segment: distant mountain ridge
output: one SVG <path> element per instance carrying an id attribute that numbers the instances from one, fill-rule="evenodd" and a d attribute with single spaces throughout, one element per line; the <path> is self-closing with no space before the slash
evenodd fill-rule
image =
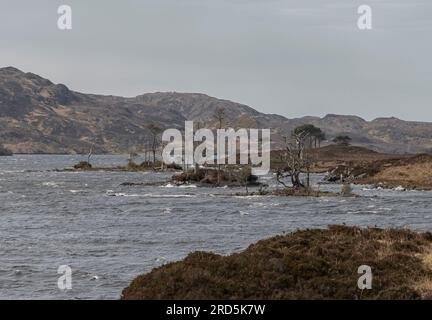
<path id="1" fill-rule="evenodd" d="M 208 127 L 214 127 L 215 123 L 213 116 L 217 108 L 224 108 L 227 116 L 227 126 L 240 127 L 272 128 L 272 143 L 274 148 L 280 147 L 283 135 L 288 135 L 296 126 L 309 123 L 321 128 L 329 138 L 342 134 L 348 134 L 353 140 L 353 144 L 367 147 L 380 152 L 409 153 L 432 152 L 432 123 L 405 121 L 395 118 L 379 118 L 372 121 L 366 121 L 360 117 L 330 114 L 322 118 L 309 116 L 300 118 L 290 119 L 274 114 L 264 114 L 246 105 L 219 99 L 197 93 L 150 93 L 131 98 L 81 93 L 70 90 L 64 84 L 54 84 L 49 80 L 32 73 L 26 73 L 12 67 L 0 68 L 0 143 L 15 153 L 86 153 L 93 144 L 95 152 L 106 153 L 126 153 L 132 150 L 139 152 L 143 150 L 151 138 L 147 126 L 151 123 L 155 123 L 165 128 L 184 128 L 184 120 L 203 121 Z"/>

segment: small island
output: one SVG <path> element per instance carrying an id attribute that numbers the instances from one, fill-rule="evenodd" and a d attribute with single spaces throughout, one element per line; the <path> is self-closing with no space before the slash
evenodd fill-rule
<path id="1" fill-rule="evenodd" d="M 92 165 L 90 161 L 80 161 L 79 163 L 68 169 L 58 170 L 59 171 L 82 171 L 105 172 L 133 172 L 156 171 L 176 171 L 181 170 L 181 167 L 174 165 L 164 165 L 160 161 L 153 163 L 147 162 L 143 162 L 139 164 L 132 161 L 128 161 L 127 165 L 121 165 L 110 167 L 97 167 Z"/>
<path id="2" fill-rule="evenodd" d="M 207 168 L 196 168 L 193 170 L 188 170 L 178 174 L 173 175 L 171 179 L 173 183 L 177 185 L 194 184 L 198 186 L 209 187 L 245 187 L 247 191 L 248 187 L 263 186 L 258 180 L 258 177 L 251 173 L 251 168 L 247 166 L 246 167 L 232 166 L 225 166 L 224 169 L 214 168 L 211 167 Z"/>

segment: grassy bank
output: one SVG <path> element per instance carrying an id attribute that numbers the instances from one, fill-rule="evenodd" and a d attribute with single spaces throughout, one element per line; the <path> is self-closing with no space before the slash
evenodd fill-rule
<path id="1" fill-rule="evenodd" d="M 310 150 L 309 154 L 312 164 L 310 172 L 327 172 L 327 180 L 333 182 L 347 181 L 357 184 L 363 184 L 378 185 L 384 187 L 393 188 L 401 186 L 407 189 L 413 189 L 432 190 L 432 155 L 424 154 L 409 155 L 389 154 L 382 154 L 361 147 L 349 146 L 328 146 L 322 148 Z"/>
<path id="2" fill-rule="evenodd" d="M 228 256 L 224 256 L 203 252 L 193 252 L 182 261 L 168 264 L 155 269 L 149 273 L 138 277 L 123 291 L 122 299 L 427 299 L 432 298 L 432 235 L 428 233 L 422 234 L 406 230 L 385 230 L 373 228 L 363 229 L 355 227 L 332 226 L 324 230 L 305 230 L 260 241 L 242 252 Z M 359 265 L 370 265 L 373 273 L 372 290 L 360 290 L 356 284 L 360 276 L 357 272 Z"/>
<path id="3" fill-rule="evenodd" d="M 391 167 L 384 168 L 379 172 L 372 176 L 357 180 L 356 183 L 378 185 L 391 188 L 401 186 L 408 189 L 432 190 L 432 157 L 427 161 L 423 162 L 402 164 Z"/>

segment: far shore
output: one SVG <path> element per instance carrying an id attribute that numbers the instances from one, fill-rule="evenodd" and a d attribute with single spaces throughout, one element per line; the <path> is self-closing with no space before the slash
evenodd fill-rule
<path id="1" fill-rule="evenodd" d="M 329 145 L 324 147 L 312 149 L 307 151 L 312 163 L 309 173 L 326 174 L 326 181 L 333 182 L 358 184 L 384 188 L 396 188 L 410 190 L 432 190 L 432 155 L 424 154 L 383 154 L 361 147 L 346 145 Z M 81 171 L 86 172 L 129 172 L 152 171 L 160 171 L 162 166 L 159 164 L 154 166 L 149 163 L 145 166 L 141 165 L 131 166 L 127 165 L 119 165 L 111 167 L 99 167 L 52 169 L 61 172 Z M 87 158 L 86 154 L 66 153 L 15 153 L 14 156 L 26 155 L 71 156 Z M 285 164 L 279 160 L 279 151 L 272 151 L 272 162 L 271 167 L 273 172 Z M 128 155 L 124 153 L 96 153 L 92 156 L 124 156 L 126 162 Z M 180 172 L 182 167 L 168 170 L 174 172 Z"/>

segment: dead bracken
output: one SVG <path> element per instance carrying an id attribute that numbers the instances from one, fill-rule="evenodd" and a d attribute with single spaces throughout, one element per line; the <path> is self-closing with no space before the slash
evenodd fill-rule
<path id="1" fill-rule="evenodd" d="M 331 226 L 327 229 L 297 231 L 288 235 L 278 236 L 257 242 L 242 252 L 227 256 L 222 256 L 205 252 L 194 252 L 187 256 L 183 261 L 167 264 L 135 279 L 122 293 L 122 299 L 430 299 L 432 295 L 432 235 L 428 233 L 418 233 L 407 230 L 350 227 L 346 226 Z M 360 276 L 357 272 L 360 265 L 371 266 L 373 274 L 372 290 L 360 290 L 356 284 Z"/>

